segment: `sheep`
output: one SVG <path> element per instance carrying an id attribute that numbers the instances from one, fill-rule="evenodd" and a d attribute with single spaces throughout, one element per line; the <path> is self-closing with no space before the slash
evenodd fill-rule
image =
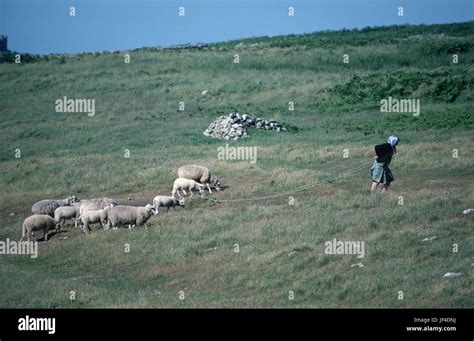
<path id="1" fill-rule="evenodd" d="M 82 230 L 87 234 L 90 230 L 89 226 L 90 224 L 101 223 L 102 227 L 106 227 L 107 222 L 108 218 L 108 209 L 115 206 L 114 204 L 110 203 L 108 203 L 103 209 L 97 210 L 91 210 L 83 211 L 81 215 L 80 214 L 80 218 L 82 225 Z"/>
<path id="2" fill-rule="evenodd" d="M 65 199 L 61 200 L 46 199 L 36 202 L 32 207 L 32 213 L 37 215 L 46 214 L 54 218 L 54 212 L 58 207 L 65 206 L 69 206 L 74 203 L 80 201 L 80 199 L 74 196 L 70 196 Z"/>
<path id="3" fill-rule="evenodd" d="M 182 206 L 184 209 L 185 205 L 184 198 L 181 197 L 177 198 L 173 197 L 175 196 L 168 197 L 170 196 L 164 196 L 158 195 L 160 196 L 156 196 L 153 200 L 153 205 L 156 210 L 160 207 L 166 207 L 168 212 L 170 207 L 173 207 L 174 210 L 176 206 Z"/>
<path id="4" fill-rule="evenodd" d="M 177 178 L 174 182 L 173 187 L 172 194 L 173 198 L 177 192 L 179 196 L 179 190 L 183 190 L 181 191 L 186 195 L 187 195 L 185 190 L 188 189 L 190 192 L 192 197 L 193 195 L 193 190 L 198 189 L 201 194 L 205 191 L 204 190 L 205 186 L 193 180 L 184 178 Z"/>
<path id="5" fill-rule="evenodd" d="M 110 229 L 110 227 L 117 229 L 121 225 L 128 224 L 130 230 L 136 225 L 145 225 L 149 218 L 153 215 L 158 215 L 159 211 L 153 207 L 153 205 L 148 204 L 144 207 L 128 206 L 115 206 L 108 209 L 108 219 L 107 228 Z"/>
<path id="6" fill-rule="evenodd" d="M 109 198 L 95 198 L 91 199 L 81 200 L 80 211 L 81 215 L 86 212 L 90 210 L 101 210 L 111 205 L 115 206 L 119 204 L 113 199 Z"/>
<path id="7" fill-rule="evenodd" d="M 22 226 L 22 233 L 21 242 L 26 237 L 29 243 L 30 237 L 33 231 L 43 230 L 45 242 L 48 240 L 48 230 L 56 228 L 56 222 L 54 218 L 47 214 L 35 214 L 25 219 Z"/>
<path id="8" fill-rule="evenodd" d="M 100 220 L 102 225 L 104 229 L 107 227 L 108 221 L 108 210 L 113 207 L 117 206 L 117 205 L 110 203 L 105 207 L 105 208 L 101 210 L 100 216 Z"/>
<path id="9" fill-rule="evenodd" d="M 91 230 L 89 226 L 91 224 L 99 223 L 103 223 L 102 222 L 104 218 L 104 210 L 90 210 L 83 213 L 80 218 L 82 223 L 82 229 L 86 234 L 91 231 Z"/>
<path id="10" fill-rule="evenodd" d="M 57 208 L 54 212 L 54 218 L 57 224 L 56 229 L 59 230 L 64 224 L 66 219 L 74 219 L 75 221 L 75 227 L 77 227 L 77 221 L 79 217 L 79 205 L 73 205 L 71 206 L 62 206 Z"/>
<path id="11" fill-rule="evenodd" d="M 210 185 L 212 184 L 218 192 L 220 189 L 220 183 L 216 176 L 206 167 L 202 166 L 194 165 L 186 165 L 178 168 L 178 177 L 194 180 L 202 184 L 206 185 L 210 193 L 212 193 Z"/>

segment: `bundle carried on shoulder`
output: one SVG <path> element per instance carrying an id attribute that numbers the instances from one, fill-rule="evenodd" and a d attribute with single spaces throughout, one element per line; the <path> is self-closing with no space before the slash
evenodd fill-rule
<path id="1" fill-rule="evenodd" d="M 376 154 L 378 158 L 383 158 L 391 153 L 392 153 L 393 148 L 392 147 L 389 143 L 384 143 L 375 146 L 375 154 Z"/>

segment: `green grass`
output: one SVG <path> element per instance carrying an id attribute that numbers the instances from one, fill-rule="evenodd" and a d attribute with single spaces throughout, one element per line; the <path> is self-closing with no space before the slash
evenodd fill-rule
<path id="1" fill-rule="evenodd" d="M 400 26 L 269 38 L 265 37 L 213 44 L 206 48 L 181 50 L 146 48 L 131 52 L 131 64 L 124 64 L 123 53 L 29 56 L 22 65 L 13 64 L 10 55 L 0 57 L 0 166 L 2 190 L 0 194 L 0 240 L 20 238 L 22 221 L 29 215 L 32 203 L 44 198 L 60 198 L 73 194 L 83 198 L 107 196 L 135 205 L 149 203 L 155 195 L 169 193 L 179 165 L 194 163 L 208 166 L 215 171 L 227 189 L 204 198 L 192 197 L 184 208 L 151 218 L 149 229 L 106 231 L 96 228 L 89 237 L 70 227 L 39 246 L 39 258 L 0 255 L 0 307 L 437 307 L 473 307 L 473 250 L 472 215 L 462 215 L 464 208 L 473 207 L 474 49 L 474 22 L 444 25 Z M 227 142 L 207 138 L 201 134 L 212 120 L 235 110 L 285 123 L 291 132 L 279 134 L 251 130 L 249 138 L 229 144 L 258 147 L 258 160 L 255 166 L 243 161 L 218 161 L 217 148 Z M 396 179 L 389 194 L 369 193 L 369 166 L 374 146 L 394 132 L 403 138 L 391 166 Z M 380 100 L 388 97 L 421 99 L 421 116 L 379 112 Z M 332 239 L 365 241 L 366 257 L 324 255 L 324 242 Z M 96 99 L 96 115 L 55 113 L 55 100 L 63 97 Z M 289 206 L 287 195 L 253 202 L 217 203 L 210 199 L 241 199 L 284 193 L 312 183 L 316 187 L 294 194 L 295 206 Z M 448 271 L 465 273 L 461 278 L 446 281 L 441 277 Z M 440 238 L 431 242 L 420 242 L 433 234 Z M 350 64 L 341 63 L 345 52 L 350 55 Z M 452 64 L 452 53 L 459 54 L 459 64 Z M 185 112 L 177 111 L 180 100 L 185 102 Z M 70 290 L 76 291 L 76 301 L 69 301 Z M 295 102 L 295 111 L 288 111 L 288 101 Z M 21 159 L 15 159 L 15 149 L 21 149 Z M 213 96 L 202 97 L 203 90 L 210 90 Z M 364 268 L 349 267 L 360 260 Z M 454 242 L 460 246 L 457 254 L 452 251 Z M 131 158 L 124 158 L 125 149 L 130 149 Z M 185 300 L 179 300 L 179 291 L 185 291 Z M 294 301 L 288 299 L 289 290 L 295 293 Z M 349 149 L 349 159 L 343 158 L 344 149 Z M 130 253 L 124 252 L 124 244 L 130 244 Z M 232 63 L 237 52 L 241 63 Z M 401 289 L 405 300 L 396 299 Z M 403 196 L 404 204 L 398 206 L 399 196 Z M 454 148 L 460 157 L 452 158 Z M 237 243 L 241 252 L 234 252 Z"/>

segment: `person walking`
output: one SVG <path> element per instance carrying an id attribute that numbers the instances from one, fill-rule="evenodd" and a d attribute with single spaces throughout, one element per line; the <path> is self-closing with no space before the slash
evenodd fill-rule
<path id="1" fill-rule="evenodd" d="M 376 155 L 374 158 L 374 163 L 370 171 L 372 179 L 371 191 L 375 191 L 377 187 L 381 182 L 383 185 L 382 192 L 387 192 L 391 183 L 394 179 L 392 172 L 388 166 L 390 163 L 393 156 L 397 151 L 396 147 L 400 140 L 398 136 L 392 135 L 387 138 L 387 143 L 374 146 Z"/>

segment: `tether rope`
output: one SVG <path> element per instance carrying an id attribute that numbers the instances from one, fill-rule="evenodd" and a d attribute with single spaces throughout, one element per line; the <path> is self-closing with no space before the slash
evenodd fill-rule
<path id="1" fill-rule="evenodd" d="M 293 194 L 314 188 L 323 184 L 328 183 L 335 180 L 363 169 L 372 163 L 372 161 L 369 162 L 365 159 L 361 164 L 359 160 L 356 166 L 340 174 L 330 177 L 322 179 L 310 185 L 303 186 L 293 190 L 260 197 L 247 198 L 231 199 L 215 199 L 204 197 L 206 199 L 214 202 L 215 203 L 238 202 L 255 201 L 269 199 L 277 197 L 285 196 Z"/>

